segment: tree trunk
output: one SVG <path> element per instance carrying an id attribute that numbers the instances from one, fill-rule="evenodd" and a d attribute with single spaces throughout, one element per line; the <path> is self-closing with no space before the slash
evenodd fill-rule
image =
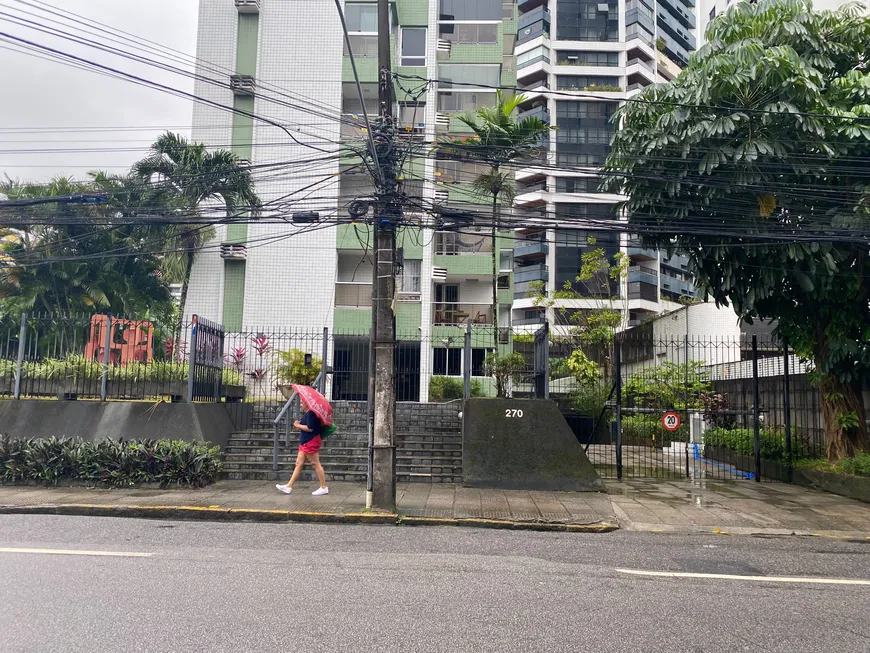
<path id="1" fill-rule="evenodd" d="M 184 315 L 191 276 L 195 253 L 192 249 L 188 249 L 185 255 L 186 259 L 180 297 L 179 313 L 175 331 L 175 356 L 177 360 L 180 353 L 181 336 L 183 327 Z"/>
<path id="2" fill-rule="evenodd" d="M 493 196 L 493 214 L 492 239 L 492 301 L 493 323 L 494 351 L 498 356 L 499 340 L 499 320 L 498 283 L 497 285 L 499 256 L 497 243 L 498 203 L 498 197 L 496 193 Z"/>
<path id="3" fill-rule="evenodd" d="M 835 463 L 842 459 L 852 457 L 859 451 L 870 451 L 870 444 L 866 423 L 866 415 L 863 397 L 863 384 L 859 382 L 850 384 L 844 383 L 829 375 L 825 375 L 819 386 L 824 423 L 826 442 L 826 455 L 829 463 Z M 853 424 L 857 420 L 857 425 L 842 424 L 843 416 L 854 415 L 858 420 L 852 419 Z"/>

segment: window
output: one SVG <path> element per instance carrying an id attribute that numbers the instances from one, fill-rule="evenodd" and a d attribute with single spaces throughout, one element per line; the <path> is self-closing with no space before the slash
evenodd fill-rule
<path id="1" fill-rule="evenodd" d="M 440 20 L 447 21 L 469 21 L 482 20 L 501 21 L 505 12 L 503 0 L 440 0 Z M 513 14 L 513 7 L 511 7 L 511 17 Z"/>
<path id="2" fill-rule="evenodd" d="M 471 84 L 475 85 L 496 87 L 500 85 L 501 72 L 499 64 L 441 64 L 439 68 L 439 88 L 451 88 L 455 82 L 462 88 L 468 88 Z"/>
<path id="3" fill-rule="evenodd" d="M 405 293 L 417 293 L 421 292 L 421 270 L 422 260 L 405 260 L 400 281 L 400 292 Z"/>
<path id="4" fill-rule="evenodd" d="M 571 76 L 559 75 L 557 78 L 557 90 L 583 90 L 589 87 L 608 87 L 614 89 L 619 89 L 619 79 L 615 77 L 583 76 Z"/>
<path id="5" fill-rule="evenodd" d="M 611 52 L 579 51 L 557 51 L 557 63 L 560 65 L 568 65 L 610 67 L 615 67 L 619 65 L 619 53 Z"/>
<path id="6" fill-rule="evenodd" d="M 439 35 L 441 39 L 459 43 L 483 43 L 494 44 L 498 42 L 498 25 L 489 23 L 485 24 L 465 24 L 441 23 L 439 27 Z M 511 47 L 509 54 L 514 51 Z"/>
<path id="7" fill-rule="evenodd" d="M 542 61 L 549 63 L 550 62 L 549 53 L 549 48 L 542 46 L 521 54 L 517 55 L 516 60 L 516 65 L 518 69 Z"/>
<path id="8" fill-rule="evenodd" d="M 433 349 L 433 374 L 441 376 L 461 376 L 462 349 L 456 348 L 450 348 L 438 347 Z"/>
<path id="9" fill-rule="evenodd" d="M 508 272 L 512 271 L 513 267 L 513 249 L 500 249 L 499 254 L 499 270 L 503 272 Z"/>
<path id="10" fill-rule="evenodd" d="M 409 28 L 403 27 L 401 33 L 401 65 L 406 66 L 426 66 L 425 56 L 426 50 L 426 28 Z"/>
<path id="11" fill-rule="evenodd" d="M 378 30 L 378 14 L 377 5 L 373 3 L 347 3 L 345 7 L 345 18 L 349 32 L 357 32 L 373 34 L 377 34 Z"/>
<path id="12" fill-rule="evenodd" d="M 500 274 L 497 278 L 497 290 L 510 290 L 510 276 L 507 274 Z"/>
<path id="13" fill-rule="evenodd" d="M 354 58 L 378 58 L 378 37 L 375 35 L 362 35 L 349 33 L 349 40 Z M 349 56 L 350 54 L 346 43 L 344 43 L 344 56 Z"/>
<path id="14" fill-rule="evenodd" d="M 559 0 L 556 19 L 557 29 L 557 39 L 562 40 L 597 41 L 617 41 L 619 37 L 619 24 L 618 7 L 616 3 L 599 2 L 599 0 Z"/>
<path id="15" fill-rule="evenodd" d="M 635 23 L 627 27 L 626 32 L 626 41 L 633 39 L 639 39 L 650 44 L 654 42 L 654 38 L 652 33 L 637 23 Z"/>
<path id="16" fill-rule="evenodd" d="M 715 18 L 716 14 L 716 9 L 717 8 L 713 7 L 710 12 L 709 15 L 709 20 L 711 21 Z"/>
<path id="17" fill-rule="evenodd" d="M 484 106 L 490 106 L 495 104 L 497 100 L 495 92 L 440 92 L 438 95 L 438 110 L 442 112 L 456 112 L 475 111 Z"/>
<path id="18" fill-rule="evenodd" d="M 556 192 L 563 193 L 594 193 L 599 192 L 600 179 L 597 177 L 571 178 L 558 177 L 556 180 Z"/>
<path id="19" fill-rule="evenodd" d="M 474 376 L 485 376 L 484 369 L 484 362 L 489 350 L 482 348 L 472 348 L 471 375 Z"/>

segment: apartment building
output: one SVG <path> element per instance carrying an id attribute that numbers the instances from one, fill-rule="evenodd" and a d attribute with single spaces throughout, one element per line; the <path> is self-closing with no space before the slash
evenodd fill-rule
<path id="1" fill-rule="evenodd" d="M 635 0 L 603 2 L 596 0 L 518 0 L 518 32 L 515 47 L 518 85 L 525 93 L 524 115 L 536 115 L 555 127 L 546 147 L 546 165 L 530 165 L 518 173 L 517 209 L 560 221 L 583 219 L 603 221 L 620 219 L 613 206 L 621 197 L 599 192 L 598 168 L 605 162 L 614 128 L 612 116 L 620 104 L 650 84 L 673 80 L 696 47 L 695 0 Z M 599 308 L 613 296 L 619 296 L 618 308 L 625 311 L 626 326 L 632 326 L 677 307 L 682 297 L 695 297 L 696 291 L 686 270 L 688 260 L 639 246 L 636 240 L 608 231 L 566 231 L 538 229 L 533 226 L 518 231 L 515 248 L 513 324 L 534 326 L 545 321 L 558 322 L 556 313 Z M 616 283 L 576 284 L 582 254 L 593 248 L 603 248 L 610 256 L 621 250 L 631 260 L 626 283 L 619 289 Z M 527 295 L 530 288 L 543 282 L 550 294 L 568 283 L 584 298 L 558 299 L 549 311 Z"/>
<path id="2" fill-rule="evenodd" d="M 524 89 L 523 115 L 537 115 L 558 128 L 541 143 L 541 166 L 520 169 L 514 212 L 617 219 L 612 207 L 620 197 L 598 193 L 597 167 L 604 163 L 613 126 L 609 119 L 619 103 L 643 86 L 675 76 L 695 46 L 694 0 L 634 0 L 605 3 L 580 0 L 397 0 L 391 3 L 391 36 L 398 115 L 406 148 L 424 151 L 445 134 L 462 135 L 465 128 L 455 115 L 495 103 L 497 87 Z M 365 147 L 365 116 L 377 114 L 377 12 L 375 0 L 346 0 L 344 10 L 364 101 L 360 100 L 333 0 L 201 0 L 197 54 L 200 61 L 195 92 L 208 103 L 195 105 L 192 137 L 214 147 L 231 147 L 251 164 L 266 214 L 309 211 L 346 217 L 350 201 L 371 194 L 369 174 L 352 150 Z M 408 377 L 400 400 L 426 399 L 431 375 L 461 376 L 463 335 L 469 324 L 473 334 L 472 374 L 482 376 L 482 358 L 493 345 L 492 255 L 495 248 L 498 264 L 498 324 L 503 326 L 539 325 L 546 317 L 527 295 L 531 282 L 542 281 L 552 290 L 575 278 L 590 236 L 611 253 L 623 250 L 633 261 L 626 286 L 611 289 L 625 300 L 627 324 L 671 308 L 680 297 L 695 292 L 681 262 L 641 248 L 610 232 L 505 231 L 493 243 L 487 229 L 470 226 L 460 232 L 402 229 L 397 236 L 403 264 L 396 307 L 400 364 Z M 364 369 L 368 355 L 364 341 L 371 322 L 371 235 L 364 223 L 325 228 L 264 221 L 218 228 L 219 246 L 197 255 L 186 312 L 220 319 L 228 331 L 277 329 L 312 333 L 326 326 L 335 334 L 330 355 L 336 369 Z M 432 205 L 489 211 L 489 199 L 474 194 L 469 182 L 483 170 L 478 164 L 411 155 L 402 178 L 403 191 L 414 200 L 405 217 L 430 219 Z M 336 399 L 365 396 L 363 379 L 332 388 Z M 579 310 L 597 307 L 600 297 L 572 301 Z M 496 336 L 501 347 L 511 346 L 508 332 Z"/>

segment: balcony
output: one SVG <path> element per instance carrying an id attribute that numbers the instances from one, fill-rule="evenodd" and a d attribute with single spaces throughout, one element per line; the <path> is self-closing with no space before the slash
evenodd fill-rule
<path id="1" fill-rule="evenodd" d="M 546 315 L 542 313 L 535 317 L 526 317 L 512 320 L 512 326 L 526 326 L 541 325 L 546 323 Z"/>
<path id="2" fill-rule="evenodd" d="M 630 266 L 628 269 L 628 283 L 639 282 L 646 283 L 652 285 L 658 285 L 658 272 L 653 268 L 642 266 Z"/>
<path id="3" fill-rule="evenodd" d="M 658 285 L 656 285 L 640 282 L 629 282 L 628 287 L 628 298 L 631 300 L 643 300 L 655 303 L 659 302 L 659 296 Z"/>
<path id="4" fill-rule="evenodd" d="M 519 13 L 522 14 L 530 12 L 540 7 L 546 6 L 548 0 L 517 0 L 517 4 Z"/>
<path id="5" fill-rule="evenodd" d="M 694 13 L 685 8 L 682 3 L 677 0 L 658 0 L 661 7 L 665 9 L 685 27 L 693 30 L 696 26 L 696 21 Z"/>
<path id="6" fill-rule="evenodd" d="M 549 30 L 551 19 L 549 9 L 545 7 L 541 7 L 535 10 L 525 13 L 519 16 L 517 24 L 517 33 L 519 34 L 526 28 L 535 24 L 536 22 L 543 21 L 547 30 Z"/>
<path id="7" fill-rule="evenodd" d="M 548 185 L 545 178 L 544 180 L 534 183 L 527 184 L 519 183 L 517 185 L 516 192 L 517 196 L 529 193 L 538 192 L 548 192 Z"/>
<path id="8" fill-rule="evenodd" d="M 235 5 L 239 14 L 260 14 L 260 0 L 235 0 Z"/>
<path id="9" fill-rule="evenodd" d="M 673 38 L 677 48 L 671 48 L 678 56 L 688 62 L 688 52 L 681 52 L 678 50 L 683 50 L 694 51 L 696 47 L 696 39 L 682 27 L 675 18 L 665 11 L 660 10 L 657 15 L 657 25 L 661 28 L 672 38 Z"/>
<path id="10" fill-rule="evenodd" d="M 369 308 L 372 304 L 372 283 L 346 282 L 336 282 L 335 289 L 335 307 L 346 308 Z"/>
<path id="11" fill-rule="evenodd" d="M 658 260 L 658 253 L 655 249 L 639 247 L 627 247 L 626 253 L 628 257 L 634 260 L 645 260 L 654 261 Z"/>
<path id="12" fill-rule="evenodd" d="M 517 119 L 520 121 L 529 118 L 537 118 L 546 124 L 549 125 L 551 121 L 551 116 L 547 106 L 538 106 L 526 111 L 522 111 L 517 114 Z"/>
<path id="13" fill-rule="evenodd" d="M 490 255 L 492 251 L 492 240 L 491 235 L 482 234 L 447 232 L 435 232 L 435 255 L 441 255 L 454 256 L 483 254 Z"/>
<path id="14" fill-rule="evenodd" d="M 256 87 L 255 78 L 250 75 L 230 75 L 230 88 L 234 95 L 241 97 L 250 97 L 255 95 Z"/>
<path id="15" fill-rule="evenodd" d="M 547 264 L 536 264 L 538 265 L 522 266 L 515 268 L 514 273 L 514 284 L 538 281 L 542 281 L 546 282 L 549 278 L 549 270 Z"/>
<path id="16" fill-rule="evenodd" d="M 526 241 L 528 242 L 516 241 L 514 248 L 514 259 L 539 259 L 546 258 L 549 252 L 549 247 L 548 243 L 540 241 Z"/>
<path id="17" fill-rule="evenodd" d="M 433 325 L 440 326 L 465 326 L 469 324 L 492 325 L 492 306 L 485 304 L 471 304 L 448 302 L 432 303 Z"/>
<path id="18" fill-rule="evenodd" d="M 695 287 L 692 282 L 663 275 L 661 281 L 661 289 L 664 294 L 671 294 L 679 297 L 684 296 L 694 297 L 697 292 Z"/>

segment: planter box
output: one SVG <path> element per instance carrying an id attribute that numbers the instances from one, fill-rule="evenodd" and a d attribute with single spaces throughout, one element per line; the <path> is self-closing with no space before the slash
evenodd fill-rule
<path id="1" fill-rule="evenodd" d="M 870 478 L 836 473 L 820 470 L 797 468 L 794 472 L 794 480 L 795 484 L 828 492 L 870 503 Z"/>

